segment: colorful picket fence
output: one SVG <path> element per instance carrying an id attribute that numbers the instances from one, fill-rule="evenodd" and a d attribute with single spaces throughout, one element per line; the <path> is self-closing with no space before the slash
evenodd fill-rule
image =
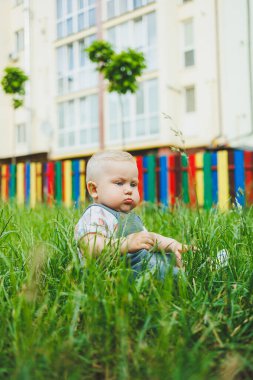
<path id="1" fill-rule="evenodd" d="M 242 206 L 253 204 L 253 152 L 237 150 L 214 152 L 199 152 L 188 156 L 177 154 L 173 154 L 166 156 L 157 156 L 153 155 L 137 156 L 136 160 L 139 172 L 139 190 L 142 201 L 157 202 L 166 206 L 174 206 L 178 198 L 190 206 L 199 206 L 208 209 L 215 205 L 224 210 L 229 208 L 235 201 Z M 0 174 L 1 199 L 5 201 L 16 200 L 18 204 L 26 204 L 33 207 L 38 203 L 45 202 L 49 205 L 55 204 L 68 206 L 77 205 L 86 201 L 85 177 L 85 159 L 80 160 L 69 160 L 41 163 L 28 162 L 15 165 L 2 164 Z"/>
<path id="2" fill-rule="evenodd" d="M 181 199 L 183 202 L 192 206 L 199 206 L 208 209 L 215 205 L 224 210 L 229 208 L 233 202 L 245 206 L 253 203 L 253 152 L 237 150 L 232 151 L 203 152 L 187 155 L 173 155 L 157 157 L 151 155 L 137 158 L 137 163 L 139 171 L 140 184 L 139 189 L 142 200 L 154 202 L 157 201 L 165 205 L 174 205 L 177 199 Z"/>
<path id="3" fill-rule="evenodd" d="M 38 203 L 46 202 L 48 205 L 57 204 L 63 204 L 67 206 L 84 202 L 86 198 L 85 181 L 85 160 L 66 160 L 64 161 L 41 163 L 28 162 L 26 163 L 19 163 L 16 165 L 1 165 L 1 198 L 3 201 L 16 200 L 18 204 L 26 204 L 33 207 Z"/>

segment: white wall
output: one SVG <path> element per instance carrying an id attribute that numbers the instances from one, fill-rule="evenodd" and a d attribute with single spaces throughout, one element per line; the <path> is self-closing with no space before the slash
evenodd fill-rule
<path id="1" fill-rule="evenodd" d="M 142 141 L 133 141 L 126 146 L 127 150 L 152 146 L 181 145 L 180 140 L 174 136 L 171 127 L 182 130 L 187 147 L 214 146 L 224 143 L 234 146 L 253 147 L 252 96 L 252 74 L 253 26 L 248 24 L 253 22 L 253 7 L 252 0 L 194 0 L 184 3 L 179 0 L 157 0 L 156 4 L 150 4 L 145 8 L 123 15 L 119 18 L 105 21 L 104 28 L 115 25 L 147 12 L 157 11 L 158 69 L 147 74 L 145 79 L 158 78 L 159 84 L 159 95 L 160 135 L 153 139 L 147 138 Z M 10 97 L 6 96 L 0 88 L 0 158 L 9 157 L 13 154 L 13 119 L 17 123 L 26 122 L 29 134 L 26 144 L 15 146 L 16 155 L 22 155 L 50 151 L 53 158 L 62 155 L 56 140 L 57 132 L 57 102 L 86 95 L 87 90 L 83 90 L 79 93 L 68 94 L 62 98 L 56 96 L 56 79 L 55 54 L 56 47 L 87 35 L 87 31 L 82 31 L 77 35 L 71 35 L 57 42 L 55 33 L 56 25 L 54 0 L 37 1 L 25 0 L 23 5 L 15 7 L 13 1 L 0 1 L 0 71 L 10 63 L 8 56 L 14 49 L 14 32 L 22 27 L 30 29 L 30 40 L 26 38 L 26 50 L 19 55 L 19 60 L 13 64 L 23 68 L 30 77 L 25 102 L 25 107 L 13 113 Z M 182 62 L 182 22 L 190 18 L 194 19 L 194 33 L 195 63 L 193 67 L 185 68 Z M 196 112 L 187 114 L 185 110 L 185 87 L 195 84 L 196 94 Z M 86 149 L 81 151 L 80 147 L 67 150 L 69 155 L 92 153 Z M 168 114 L 174 121 L 166 120 L 162 113 Z M 249 41 L 249 32 L 251 36 L 251 47 Z M 250 17 L 247 16 L 250 5 Z M 26 10 L 30 7 L 30 13 Z M 216 20 L 216 10 L 218 15 Z"/>
<path id="2" fill-rule="evenodd" d="M 222 94 L 221 103 L 222 101 L 222 126 L 226 137 L 229 143 L 234 146 L 242 145 L 253 146 L 252 119 L 252 96 L 250 92 L 252 88 L 252 78 L 249 77 L 253 75 L 253 45 L 253 5 L 251 0 L 223 0 L 219 5 L 220 38 L 221 54 L 221 72 Z M 250 29 L 251 27 L 251 52 L 250 50 L 249 37 Z M 251 9 L 250 18 L 248 15 L 248 4 Z M 250 54 L 251 56 L 251 68 L 250 65 Z M 251 23 L 249 26 L 249 18 Z"/>
<path id="3" fill-rule="evenodd" d="M 0 157 L 10 156 L 12 152 L 12 139 L 11 128 L 12 124 L 11 103 L 10 97 L 6 96 L 3 91 L 1 86 L 0 89 L 0 131 L 1 135 L 0 144 Z M 0 15 L 4 15 L 4 17 L 0 16 L 1 20 L 0 25 L 0 45 L 1 49 L 0 58 L 0 74 L 2 79 L 4 69 L 6 64 L 6 58 L 10 52 L 9 47 L 11 43 L 10 22 L 10 17 L 11 5 L 9 1 L 0 1 Z"/>
<path id="4" fill-rule="evenodd" d="M 53 132 L 56 127 L 55 114 L 55 86 L 56 80 L 54 40 L 55 42 L 55 16 L 54 1 L 48 0 L 32 2 L 33 6 L 32 10 L 31 25 L 31 71 L 30 75 L 31 93 L 30 103 L 32 111 L 30 115 L 32 124 L 31 133 L 31 145 L 33 152 L 46 151 L 51 149 L 52 144 Z"/>
<path id="5" fill-rule="evenodd" d="M 49 0 L 41 2 L 24 0 L 24 3 L 18 6 L 14 6 L 14 2 L 8 1 L 4 1 L 0 2 L 0 34 L 1 42 L 0 67 L 1 71 L 7 66 L 14 66 L 21 67 L 30 78 L 26 85 L 26 93 L 24 107 L 13 112 L 11 101 L 11 97 L 0 92 L 0 102 L 1 106 L 0 119 L 0 130 L 3 137 L 0 141 L 0 157 L 11 157 L 14 149 L 16 155 L 24 155 L 49 151 L 50 147 L 51 136 L 44 130 L 47 128 L 53 128 L 54 120 L 54 84 L 55 80 L 54 55 L 54 21 L 53 2 Z M 18 59 L 14 61 L 9 59 L 9 54 L 15 51 L 15 31 L 24 28 L 25 34 L 25 47 L 23 51 L 18 54 Z M 15 136 L 13 136 L 13 124 L 25 123 L 27 139 L 25 143 L 19 145 L 15 140 Z"/>

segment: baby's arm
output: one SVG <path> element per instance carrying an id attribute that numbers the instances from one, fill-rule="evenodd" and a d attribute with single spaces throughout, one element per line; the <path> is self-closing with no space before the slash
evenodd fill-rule
<path id="1" fill-rule="evenodd" d="M 86 234 L 79 242 L 79 247 L 83 255 L 85 247 L 87 247 L 90 254 L 95 257 L 99 256 L 99 255 L 106 246 L 112 246 L 116 248 L 119 248 L 122 255 L 128 253 L 132 253 L 136 252 L 141 249 L 149 250 L 153 247 L 155 243 L 155 239 L 154 234 L 146 231 L 143 231 L 131 234 L 124 238 L 116 239 L 111 239 L 107 238 L 102 235 L 93 233 Z"/>
<path id="2" fill-rule="evenodd" d="M 104 237 L 103 235 L 93 233 L 89 233 L 80 239 L 79 244 L 79 248 L 83 256 L 85 251 L 89 251 L 87 252 L 92 256 L 97 257 L 101 252 L 108 243 L 109 245 L 109 239 Z"/>

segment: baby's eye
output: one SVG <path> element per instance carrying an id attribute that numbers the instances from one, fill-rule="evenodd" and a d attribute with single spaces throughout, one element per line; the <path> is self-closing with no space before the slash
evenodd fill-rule
<path id="1" fill-rule="evenodd" d="M 123 184 L 123 182 L 119 181 L 118 181 L 114 183 L 118 186 L 122 186 Z"/>
<path id="2" fill-rule="evenodd" d="M 133 182 L 133 184 L 132 182 L 130 186 L 132 187 L 136 187 L 137 185 L 137 183 Z"/>

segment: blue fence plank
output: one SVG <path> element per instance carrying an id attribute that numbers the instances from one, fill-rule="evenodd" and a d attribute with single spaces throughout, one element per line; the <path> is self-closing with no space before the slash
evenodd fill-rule
<path id="1" fill-rule="evenodd" d="M 160 162 L 160 202 L 166 206 L 168 205 L 168 157 L 166 156 L 162 156 L 159 158 Z"/>
<path id="2" fill-rule="evenodd" d="M 30 163 L 26 163 L 25 166 L 25 199 L 26 203 L 29 203 L 30 201 Z"/>
<path id="3" fill-rule="evenodd" d="M 73 178 L 73 199 L 75 203 L 75 205 L 77 205 L 79 201 L 80 195 L 80 175 L 79 164 L 79 160 L 75 160 L 72 162 Z"/>
<path id="4" fill-rule="evenodd" d="M 234 152 L 234 163 L 235 169 L 234 173 L 235 187 L 235 192 L 237 201 L 240 205 L 244 206 L 245 204 L 245 183 L 244 162 L 244 152 L 239 150 L 238 150 Z"/>

